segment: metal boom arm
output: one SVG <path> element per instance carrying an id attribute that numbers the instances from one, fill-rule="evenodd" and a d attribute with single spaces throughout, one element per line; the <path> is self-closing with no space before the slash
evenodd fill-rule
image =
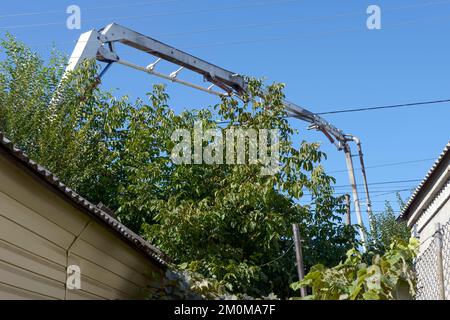
<path id="1" fill-rule="evenodd" d="M 234 94 L 241 96 L 247 91 L 247 84 L 244 77 L 236 73 L 229 71 L 144 35 L 114 23 L 112 23 L 99 31 L 93 30 L 82 34 L 69 61 L 67 71 L 75 70 L 85 59 L 95 58 L 100 61 L 111 63 L 119 63 L 176 82 L 219 95 L 229 95 Z M 344 133 L 316 114 L 290 102 L 285 101 L 284 105 L 289 115 L 311 123 L 314 129 L 324 132 L 331 141 L 337 145 L 338 149 L 343 149 L 346 139 Z M 160 59 L 168 61 L 202 75 L 206 81 L 222 89 L 224 93 L 212 91 L 212 87 L 206 88 L 177 79 L 179 69 L 168 76 L 158 73 L 154 70 Z M 139 66 L 119 58 L 114 46 L 115 42 L 119 42 L 150 54 L 159 58 L 156 62 L 144 67 Z"/>

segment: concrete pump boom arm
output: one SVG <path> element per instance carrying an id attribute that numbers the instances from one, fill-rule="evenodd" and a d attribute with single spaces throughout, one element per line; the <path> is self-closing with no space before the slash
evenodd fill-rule
<path id="1" fill-rule="evenodd" d="M 163 78 L 218 95 L 232 95 L 243 96 L 248 88 L 245 78 L 238 74 L 227 70 L 205 61 L 161 42 L 117 24 L 113 23 L 98 31 L 92 30 L 81 35 L 68 64 L 67 71 L 75 70 L 84 60 L 94 58 L 105 63 L 119 63 Z M 312 128 L 323 132 L 339 150 L 343 149 L 347 140 L 344 133 L 319 116 L 295 104 L 285 101 L 284 105 L 289 115 L 310 123 Z M 157 61 L 145 67 L 139 66 L 121 59 L 115 49 L 115 42 L 118 42 L 157 57 Z M 204 80 L 212 84 L 208 87 L 203 87 L 178 79 L 177 76 L 183 67 L 203 76 Z M 175 64 L 182 67 L 169 75 L 164 75 L 155 71 L 155 66 L 161 59 Z M 223 93 L 211 90 L 213 85 L 223 89 Z"/>

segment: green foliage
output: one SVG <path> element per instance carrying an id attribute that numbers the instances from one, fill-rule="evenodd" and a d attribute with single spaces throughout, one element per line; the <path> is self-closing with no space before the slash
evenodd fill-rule
<path id="1" fill-rule="evenodd" d="M 329 266 L 335 265 L 355 243 L 354 228 L 343 226 L 341 218 L 344 208 L 342 199 L 332 196 L 334 179 L 326 174 L 320 164 L 325 158 L 317 143 L 303 142 L 295 147 L 291 138 L 295 132 L 286 119 L 282 104 L 283 85 L 272 84 L 262 93 L 262 81 L 250 80 L 250 92 L 244 103 L 232 98 L 224 98 L 215 108 L 186 112 L 177 115 L 168 107 L 168 97 L 161 85 L 155 86 L 145 99 L 130 103 L 126 97 L 118 99 L 96 87 L 96 70 L 92 63 L 68 76 L 58 88 L 64 68 L 65 59 L 55 54 L 47 64 L 28 48 L 11 37 L 1 44 L 5 58 L 0 64 L 0 130 L 27 152 L 30 157 L 59 176 L 61 180 L 94 203 L 102 202 L 117 212 L 119 219 L 129 227 L 151 241 L 169 254 L 181 268 L 215 281 L 230 292 L 262 297 L 274 291 L 280 297 L 289 296 L 289 284 L 296 278 L 291 227 L 292 222 L 299 223 L 304 242 L 305 261 L 307 268 L 317 263 Z M 191 130 L 195 121 L 201 120 L 205 128 L 219 128 L 215 121 L 217 117 L 230 121 L 226 128 L 276 129 L 280 134 L 281 171 L 272 176 L 260 175 L 261 164 L 235 165 L 172 165 L 170 154 L 174 144 L 170 137 L 174 130 L 184 128 Z M 299 205 L 299 199 L 309 204 Z M 264 104 L 256 96 L 264 97 Z"/>
<path id="2" fill-rule="evenodd" d="M 165 198 L 155 202 L 157 223 L 144 225 L 144 234 L 153 242 L 158 245 L 177 261 L 183 262 L 182 267 L 218 281 L 231 292 L 243 293 L 254 296 L 261 296 L 274 292 L 282 297 L 288 295 L 288 283 L 296 276 L 293 261 L 291 226 L 293 222 L 300 222 L 302 234 L 307 241 L 305 245 L 305 254 L 308 263 L 321 261 L 326 264 L 334 263 L 343 256 L 354 238 L 353 229 L 341 226 L 340 218 L 335 212 L 343 209 L 341 199 L 333 198 L 331 185 L 333 181 L 318 164 L 325 157 L 316 144 L 302 143 L 299 149 L 294 148 L 291 137 L 294 132 L 285 119 L 285 114 L 282 104 L 282 85 L 269 86 L 267 95 L 261 92 L 261 81 L 250 80 L 251 93 L 246 103 L 240 104 L 234 99 L 224 99 L 216 108 L 220 117 L 230 122 L 223 130 L 235 127 L 259 129 L 266 128 L 280 130 L 280 150 L 282 167 L 279 173 L 272 176 L 260 175 L 261 165 L 221 165 L 199 166 L 184 165 L 172 167 Z M 193 128 L 193 120 L 201 119 L 205 128 L 217 128 L 210 111 L 176 115 L 171 123 L 181 123 L 182 127 Z M 312 193 L 314 199 L 310 205 L 302 206 L 297 203 L 305 191 Z M 263 96 L 264 105 L 254 97 Z"/>
<path id="3" fill-rule="evenodd" d="M 305 277 L 303 281 L 294 283 L 290 286 L 295 290 L 298 290 L 303 287 L 310 287 L 313 294 L 304 298 L 306 299 L 321 300 L 388 300 L 396 298 L 396 290 L 402 285 L 408 285 L 411 296 L 415 295 L 415 274 L 412 268 L 413 260 L 417 253 L 419 244 L 418 240 L 411 238 L 409 242 L 394 241 L 386 252 L 382 256 L 378 255 L 374 256 L 370 265 L 364 263 L 363 255 L 355 249 L 352 249 L 347 252 L 347 259 L 335 267 L 331 268 L 327 268 L 320 264 L 312 267 L 310 271 Z"/>
<path id="4" fill-rule="evenodd" d="M 162 285 L 156 287 L 148 287 L 148 299 L 156 300 L 199 300 L 203 299 L 214 300 L 276 300 L 279 298 L 274 294 L 272 293 L 267 296 L 264 296 L 256 298 L 245 294 L 232 294 L 216 280 L 204 278 L 204 276 L 194 272 L 186 270 L 180 270 L 175 267 L 171 270 L 167 270 L 165 274 L 155 274 L 154 277 L 160 279 Z"/>
<path id="5" fill-rule="evenodd" d="M 397 221 L 397 217 L 392 206 L 388 201 L 385 205 L 385 210 L 374 215 L 371 231 L 369 235 L 369 251 L 375 253 L 382 254 L 387 251 L 394 240 L 406 242 L 411 236 L 411 232 L 405 221 Z M 397 195 L 399 208 L 403 208 L 404 203 L 399 194 Z"/>
<path id="6" fill-rule="evenodd" d="M 54 53 L 49 61 L 48 65 L 27 47 L 10 36 L 1 42 L 2 54 L 6 57 L 0 63 L 0 129 L 33 159 L 58 175 L 61 180 L 96 203 L 101 201 L 116 206 L 117 193 L 116 188 L 121 176 L 114 164 L 117 160 L 117 141 L 120 141 L 121 133 L 116 129 L 123 127 L 126 120 L 123 116 L 125 101 L 115 100 L 110 94 L 91 90 L 95 81 L 95 69 L 91 66 L 81 69 L 67 78 L 59 90 L 57 89 L 63 73 L 66 59 Z M 61 103 L 52 103 L 56 92 L 62 92 Z"/>
<path id="7" fill-rule="evenodd" d="M 156 288 L 149 288 L 149 293 L 147 297 L 148 299 L 157 300 L 194 300 L 207 299 L 212 300 L 221 299 L 225 299 L 231 295 L 215 280 L 207 279 L 200 275 L 192 272 L 179 270 L 174 271 L 168 269 L 164 275 L 157 275 L 160 280 L 161 285 Z"/>

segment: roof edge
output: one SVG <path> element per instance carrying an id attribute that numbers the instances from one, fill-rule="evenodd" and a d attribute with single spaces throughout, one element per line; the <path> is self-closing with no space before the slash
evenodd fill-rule
<path id="1" fill-rule="evenodd" d="M 424 178 L 420 183 L 413 193 L 408 201 L 405 205 L 400 214 L 398 218 L 399 221 L 404 221 L 408 219 L 411 215 L 410 211 L 418 196 L 423 192 L 424 192 L 424 188 L 426 184 L 429 180 L 435 173 L 440 166 L 444 158 L 448 155 L 450 155 L 450 141 L 449 141 L 437 159 L 427 173 Z"/>
<path id="2" fill-rule="evenodd" d="M 113 231 L 117 233 L 122 239 L 141 251 L 162 267 L 167 267 L 171 260 L 170 257 L 154 246 L 132 231 L 111 215 L 97 206 L 93 204 L 60 181 L 58 177 L 31 159 L 20 149 L 16 147 L 12 141 L 7 138 L 0 131 L 0 146 L 10 155 L 17 160 L 36 176 L 41 180 L 49 185 L 68 200 L 77 206 L 82 208 L 87 213 L 97 218 Z"/>

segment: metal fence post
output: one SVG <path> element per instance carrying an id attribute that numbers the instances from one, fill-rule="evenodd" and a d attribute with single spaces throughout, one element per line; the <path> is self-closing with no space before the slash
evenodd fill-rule
<path id="1" fill-rule="evenodd" d="M 436 225 L 437 253 L 436 252 L 437 259 L 437 277 L 439 294 L 440 300 L 444 300 L 446 299 L 445 294 L 445 281 L 444 276 L 443 255 L 443 242 L 442 235 L 441 226 L 438 222 Z"/>

